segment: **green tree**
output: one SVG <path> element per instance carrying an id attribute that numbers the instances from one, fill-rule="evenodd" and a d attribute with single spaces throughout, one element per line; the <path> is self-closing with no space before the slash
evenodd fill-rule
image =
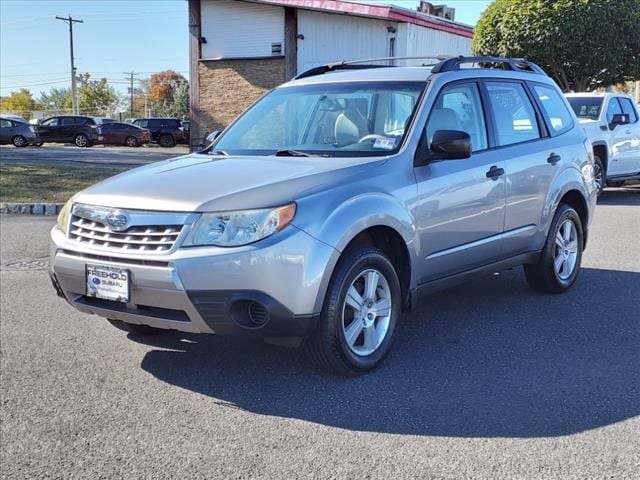
<path id="1" fill-rule="evenodd" d="M 68 88 L 51 88 L 49 92 L 42 92 L 38 100 L 44 109 L 48 109 L 60 111 L 71 110 L 72 106 L 72 101 L 71 90 Z"/>
<path id="2" fill-rule="evenodd" d="M 96 81 L 90 79 L 90 74 L 86 73 L 78 76 L 80 86 L 78 90 L 79 109 L 82 113 L 89 114 L 105 114 L 116 108 L 119 103 L 120 99 L 114 89 L 115 88 L 109 86 L 105 78 Z"/>
<path id="3" fill-rule="evenodd" d="M 189 87 L 188 83 L 183 83 L 174 90 L 173 101 L 169 106 L 167 114 L 170 116 L 178 118 L 188 118 L 190 109 L 189 94 Z"/>
<path id="4" fill-rule="evenodd" d="M 23 88 L 16 92 L 11 92 L 9 96 L 3 97 L 0 101 L 0 110 L 20 115 L 26 118 L 30 117 L 32 111 L 38 109 L 39 105 L 34 99 L 30 91 Z"/>
<path id="5" fill-rule="evenodd" d="M 494 55 L 506 57 L 524 57 L 536 62 L 552 76 L 564 91 L 589 91 L 599 87 L 617 84 L 628 80 L 640 78 L 640 0 L 495 0 L 482 15 L 477 25 L 473 42 L 473 52 L 478 55 Z"/>

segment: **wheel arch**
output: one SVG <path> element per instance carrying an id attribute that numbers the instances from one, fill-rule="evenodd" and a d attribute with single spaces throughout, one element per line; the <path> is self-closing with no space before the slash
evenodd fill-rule
<path id="1" fill-rule="evenodd" d="M 606 174 L 608 170 L 608 163 L 609 159 L 608 146 L 605 141 L 597 141 L 592 143 L 594 154 L 596 156 L 601 160 L 604 170 L 603 174 L 606 179 Z"/>

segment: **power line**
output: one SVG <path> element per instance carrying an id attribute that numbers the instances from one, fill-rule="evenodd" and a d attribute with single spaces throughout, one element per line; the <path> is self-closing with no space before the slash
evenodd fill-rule
<path id="1" fill-rule="evenodd" d="M 78 112 L 76 88 L 76 79 L 74 62 L 73 43 L 73 23 L 83 23 L 83 21 L 78 19 L 73 19 L 69 13 L 68 18 L 56 16 L 55 18 L 63 21 L 68 24 L 69 28 L 70 42 L 70 50 L 71 72 L 72 105 L 73 113 L 76 114 Z"/>

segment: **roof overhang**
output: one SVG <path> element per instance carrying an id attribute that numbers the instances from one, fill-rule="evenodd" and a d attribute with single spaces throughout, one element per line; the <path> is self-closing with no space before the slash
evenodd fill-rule
<path id="1" fill-rule="evenodd" d="M 473 37 L 474 29 L 470 26 L 392 5 L 373 5 L 365 3 L 337 0 L 244 0 L 253 3 L 268 4 L 276 6 L 285 6 L 328 13 L 342 14 L 412 24 L 469 38 Z"/>

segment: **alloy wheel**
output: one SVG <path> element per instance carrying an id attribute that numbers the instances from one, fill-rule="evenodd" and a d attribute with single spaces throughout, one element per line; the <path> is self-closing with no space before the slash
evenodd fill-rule
<path id="1" fill-rule="evenodd" d="M 573 272 L 576 266 L 578 254 L 578 246 L 577 229 L 572 219 L 566 219 L 557 230 L 555 242 L 554 267 L 555 272 L 559 279 L 565 281 L 569 279 Z"/>
<path id="2" fill-rule="evenodd" d="M 388 281 L 380 271 L 373 269 L 367 269 L 359 274 L 353 281 L 347 291 L 342 311 L 342 327 L 347 346 L 353 353 L 359 356 L 368 356 L 375 352 L 383 342 L 389 329 L 392 310 L 391 293 Z"/>

